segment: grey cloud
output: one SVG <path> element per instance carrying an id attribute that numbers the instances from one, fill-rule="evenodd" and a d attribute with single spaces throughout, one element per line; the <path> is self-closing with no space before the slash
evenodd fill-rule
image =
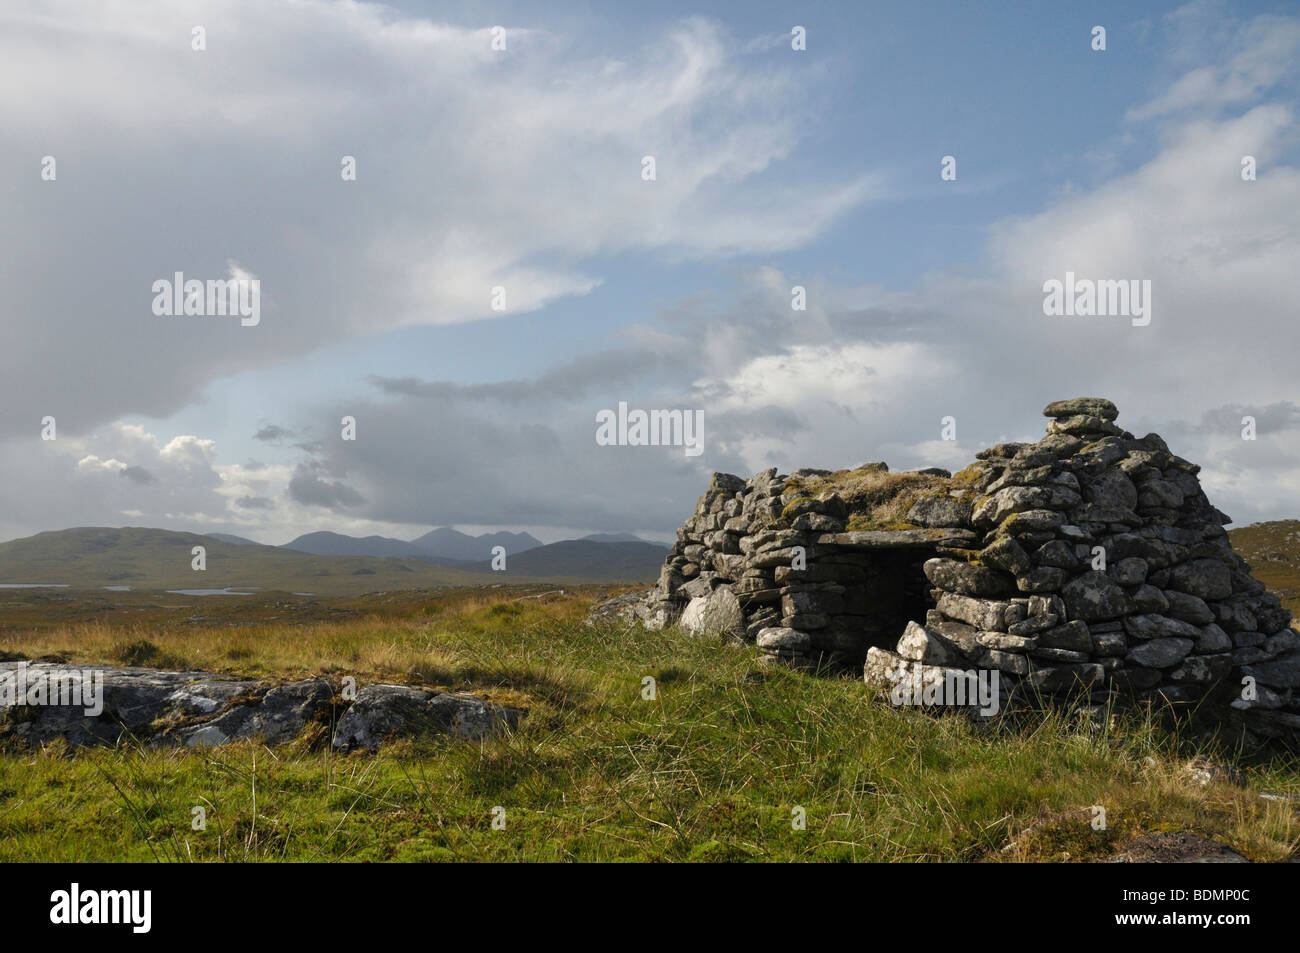
<path id="1" fill-rule="evenodd" d="M 355 489 L 340 481 L 330 481 L 321 477 L 320 473 L 324 468 L 317 464 L 299 464 L 288 485 L 288 493 L 293 500 L 304 504 L 328 508 L 347 507 L 356 507 L 365 503 L 365 499 Z"/>
<path id="2" fill-rule="evenodd" d="M 296 432 L 274 424 L 269 424 L 261 427 L 254 435 L 254 439 L 261 441 L 276 443 L 292 437 Z"/>
<path id="3" fill-rule="evenodd" d="M 615 385 L 626 386 L 628 382 L 646 377 L 667 367 L 672 361 L 671 355 L 644 349 L 625 348 L 608 350 L 579 356 L 532 379 L 463 384 L 447 381 L 425 381 L 410 377 L 396 378 L 373 376 L 369 379 L 383 394 L 437 400 L 453 399 L 515 403 L 537 400 L 576 400 L 598 389 L 606 389 Z"/>
<path id="4" fill-rule="evenodd" d="M 136 465 L 137 466 L 129 466 L 120 471 L 122 477 L 126 478 L 140 485 L 150 485 L 158 483 L 157 478 L 144 467 Z"/>

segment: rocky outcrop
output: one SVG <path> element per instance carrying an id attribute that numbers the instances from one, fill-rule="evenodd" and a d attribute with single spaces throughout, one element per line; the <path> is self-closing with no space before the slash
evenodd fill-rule
<path id="1" fill-rule="evenodd" d="M 1300 725 L 1300 640 L 1287 611 L 1232 550 L 1224 525 L 1231 520 L 1211 504 L 1198 484 L 1198 467 L 1175 455 L 1157 434 L 1137 437 L 1118 426 L 1116 405 L 1097 397 L 1051 403 L 1046 437 L 1035 443 L 1005 443 L 980 452 L 975 463 L 949 479 L 942 471 L 924 471 L 933 482 L 912 484 L 898 528 L 854 529 L 862 511 L 850 492 L 877 473 L 871 492 L 880 497 L 882 463 L 850 471 L 765 471 L 748 480 L 718 473 L 681 531 L 655 589 L 607 610 L 657 628 L 682 618 L 697 635 L 724 630 L 755 642 L 768 659 L 804 665 L 821 662 L 863 665 L 868 682 L 889 688 L 910 677 L 926 683 L 964 672 L 997 672 L 1004 699 L 1037 703 L 1060 695 L 1099 701 L 1115 692 L 1176 706 L 1207 705 L 1264 736 L 1297 736 Z M 741 619 L 716 609 L 734 595 Z"/>
<path id="2" fill-rule="evenodd" d="M 353 701 L 342 698 L 340 685 L 331 679 L 317 678 L 276 685 L 200 671 L 181 672 L 33 662 L 0 662 L 0 738 L 25 746 L 38 746 L 61 738 L 72 747 L 109 746 L 131 739 L 153 746 L 212 746 L 252 737 L 273 745 L 293 740 L 313 723 L 326 732 L 332 727 L 331 746 L 340 751 L 377 748 L 389 738 L 415 738 L 438 734 L 477 740 L 517 726 L 523 713 L 466 695 L 394 685 L 371 685 L 359 688 Z"/>

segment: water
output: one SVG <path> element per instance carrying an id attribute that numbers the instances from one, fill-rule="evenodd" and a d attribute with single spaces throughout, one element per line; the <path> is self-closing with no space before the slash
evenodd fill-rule
<path id="1" fill-rule="evenodd" d="M 202 596 L 211 595 L 249 595 L 254 593 L 258 587 L 241 587 L 237 590 L 232 587 L 217 589 L 187 589 L 167 590 L 168 593 Z"/>
<path id="2" fill-rule="evenodd" d="M 122 592 L 131 591 L 131 587 L 122 585 L 114 585 L 110 586 L 104 586 L 103 589 L 110 591 Z"/>

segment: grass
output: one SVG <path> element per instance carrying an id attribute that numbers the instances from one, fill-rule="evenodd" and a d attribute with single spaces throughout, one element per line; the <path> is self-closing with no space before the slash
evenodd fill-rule
<path id="1" fill-rule="evenodd" d="M 1300 771 L 1293 757 L 1280 752 L 1239 759 L 1211 736 L 1188 737 L 1134 717 L 1092 734 L 1057 716 L 978 725 L 960 716 L 893 708 L 855 677 L 816 677 L 761 665 L 756 650 L 669 631 L 581 623 L 594 592 L 528 598 L 529 593 L 476 591 L 392 595 L 338 621 L 127 626 L 94 622 L 3 633 L 0 651 L 32 657 L 56 655 L 80 662 L 137 661 L 280 679 L 326 672 L 472 691 L 530 711 L 518 733 L 484 743 L 401 742 L 374 754 L 337 755 L 302 742 L 271 748 L 250 742 L 209 750 L 10 750 L 0 755 L 0 860 L 236 861 L 323 860 L 709 860 L 948 861 L 1077 860 L 1101 857 L 1142 831 L 1185 830 L 1205 834 L 1261 861 L 1294 857 L 1300 844 L 1300 810 L 1294 802 L 1261 799 L 1261 792 L 1300 795 Z M 1196 757 L 1239 764 L 1243 782 L 1194 783 L 1185 768 Z M 1092 805 L 1106 807 L 1107 830 L 1092 830 Z M 191 828 L 196 807 L 206 812 L 206 830 Z M 791 826 L 796 807 L 806 811 L 806 830 Z M 655 679 L 655 699 L 642 698 L 645 677 Z"/>
<path id="2" fill-rule="evenodd" d="M 867 464 L 857 468 L 840 470 L 826 474 L 787 479 L 787 494 L 795 495 L 787 511 L 802 499 L 821 499 L 835 492 L 844 500 L 848 510 L 847 529 L 854 530 L 915 529 L 917 525 L 906 521 L 907 513 L 918 497 L 925 495 L 946 495 L 952 487 L 951 479 L 932 474 L 913 472 L 891 473 L 883 464 Z"/>

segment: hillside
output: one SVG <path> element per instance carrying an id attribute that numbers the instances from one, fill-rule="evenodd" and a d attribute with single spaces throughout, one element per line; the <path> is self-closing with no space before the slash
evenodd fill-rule
<path id="1" fill-rule="evenodd" d="M 476 562 L 490 556 L 494 547 L 503 546 L 509 554 L 517 553 L 543 545 L 528 533 L 499 532 L 473 536 L 445 527 L 432 531 L 410 541 L 376 535 L 357 537 L 326 531 L 308 533 L 284 544 L 280 548 L 320 555 L 368 556 L 388 558 L 422 559 L 441 564 Z M 213 534 L 214 538 L 221 538 L 221 534 Z"/>
<path id="2" fill-rule="evenodd" d="M 509 554 L 515 554 L 541 546 L 542 542 L 526 532 L 514 533 L 503 531 L 485 534 L 475 537 L 447 527 L 441 527 L 423 535 L 412 541 L 412 545 L 428 556 L 443 559 L 466 561 L 477 561 L 489 557 L 494 547 L 503 546 Z"/>
<path id="3" fill-rule="evenodd" d="M 543 577 L 559 579 L 624 581 L 652 583 L 658 576 L 665 557 L 670 553 L 668 547 L 648 542 L 599 542 L 588 540 L 567 540 L 541 546 L 507 557 L 507 567 L 512 577 L 517 574 L 532 577 Z M 490 560 L 464 566 L 480 572 L 490 571 Z"/>
<path id="4" fill-rule="evenodd" d="M 343 595 L 384 589 L 482 584 L 482 576 L 417 560 L 382 559 L 369 557 L 316 556 L 263 545 L 227 543 L 212 537 L 147 528 L 114 528 L 91 527 L 48 532 L 0 544 L 0 584 L 43 583 L 85 588 L 115 585 L 143 589 L 210 589 L 246 587 Z M 191 569 L 191 549 L 198 544 L 206 547 L 207 569 L 201 572 Z"/>
<path id="5" fill-rule="evenodd" d="M 1251 565 L 1253 575 L 1268 586 L 1295 615 L 1300 619 L 1300 520 L 1283 520 L 1258 523 L 1230 530 L 1229 535 L 1235 551 Z"/>
<path id="6" fill-rule="evenodd" d="M 442 560 L 420 555 L 388 558 L 358 555 L 325 555 L 247 542 L 227 542 L 215 537 L 157 529 L 90 527 L 48 532 L 0 544 L 0 584 L 65 584 L 77 589 L 127 585 L 135 589 L 212 589 L 248 587 L 323 595 L 353 595 L 373 591 L 448 586 L 474 586 L 547 580 L 580 581 L 653 581 L 668 549 L 654 544 L 568 541 L 509 554 L 506 573 L 493 572 L 489 560 L 474 562 Z M 207 571 L 191 570 L 191 550 L 196 544 L 206 547 Z"/>
<path id="7" fill-rule="evenodd" d="M 415 559 L 425 558 L 427 554 L 419 547 L 409 542 L 376 535 L 359 538 L 331 532 L 322 531 L 302 535 L 278 548 L 316 555 L 337 556 L 360 556 Z"/>
<path id="8" fill-rule="evenodd" d="M 1139 718 L 1118 718 L 1103 732 L 1063 717 L 984 723 L 890 703 L 856 678 L 821 678 L 762 663 L 755 648 L 724 649 L 719 640 L 611 623 L 584 625 L 592 593 L 523 597 L 523 593 L 481 590 L 358 599 L 334 620 L 300 625 L 296 617 L 244 622 L 122 619 L 0 634 L 0 650 L 21 658 L 65 657 L 76 664 L 138 664 L 173 670 L 203 670 L 276 681 L 344 670 L 361 682 L 439 686 L 528 710 L 519 731 L 477 745 L 436 738 L 341 759 L 313 749 L 310 735 L 268 751 L 255 741 L 214 748 L 151 749 L 141 745 L 40 754 L 0 748 L 0 862 L 61 861 L 740 861 L 1101 861 L 1152 839 L 1200 834 L 1258 861 L 1294 861 L 1300 837 L 1300 780 L 1294 760 L 1279 754 L 1245 760 L 1212 738 L 1171 734 Z M 191 808 L 197 797 L 216 805 L 204 834 L 190 830 Z M 503 830 L 488 823 L 494 805 L 505 805 L 510 819 Z M 791 830 L 793 807 L 804 808 L 807 829 Z M 1107 823 L 1097 829 L 1093 805 L 1106 805 Z M 640 696 L 646 675 L 654 679 L 654 700 Z"/>

